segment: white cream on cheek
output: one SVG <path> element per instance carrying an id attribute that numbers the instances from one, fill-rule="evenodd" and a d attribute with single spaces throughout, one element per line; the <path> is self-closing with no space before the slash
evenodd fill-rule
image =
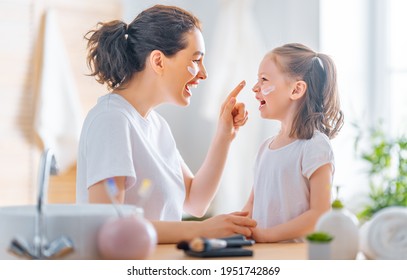
<path id="1" fill-rule="evenodd" d="M 197 67 L 198 66 L 190 67 L 192 66 L 187 66 L 187 70 L 191 73 L 191 75 L 195 76 L 197 75 L 199 71 Z"/>
<path id="2" fill-rule="evenodd" d="M 261 90 L 262 95 L 266 96 L 273 92 L 275 90 L 275 86 L 273 85 L 269 85 L 271 86 L 262 87 Z"/>

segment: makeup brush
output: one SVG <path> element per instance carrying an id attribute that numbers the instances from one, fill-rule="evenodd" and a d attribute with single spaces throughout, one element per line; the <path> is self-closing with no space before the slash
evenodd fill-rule
<path id="1" fill-rule="evenodd" d="M 253 240 L 242 239 L 237 236 L 235 236 L 231 238 L 219 239 L 195 238 L 190 241 L 191 242 L 182 241 L 177 244 L 178 249 L 195 251 L 196 252 L 201 252 L 233 247 L 238 248 L 244 246 L 251 246 L 256 242 Z"/>
<path id="2" fill-rule="evenodd" d="M 177 243 L 177 249 L 183 250 L 187 250 L 191 249 L 189 247 L 189 243 L 186 241 L 179 241 L 181 242 Z"/>
<path id="3" fill-rule="evenodd" d="M 227 241 L 220 239 L 213 239 L 199 238 L 195 238 L 189 242 L 189 246 L 190 250 L 197 252 L 200 252 L 214 250 L 219 249 L 226 248 L 228 244 Z"/>

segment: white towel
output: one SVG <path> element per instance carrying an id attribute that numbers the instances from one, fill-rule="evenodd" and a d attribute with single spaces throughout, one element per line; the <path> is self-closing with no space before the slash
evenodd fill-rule
<path id="1" fill-rule="evenodd" d="M 385 208 L 376 213 L 372 218 L 361 227 L 360 232 L 360 249 L 368 259 L 407 259 L 407 207 L 399 207 L 395 206 Z"/>
<path id="2" fill-rule="evenodd" d="M 51 148 L 54 152 L 60 172 L 64 172 L 76 162 L 78 144 L 83 117 L 76 86 L 72 75 L 67 53 L 63 42 L 62 35 L 59 29 L 55 11 L 49 10 L 45 16 L 45 29 L 42 56 L 41 74 L 35 120 L 35 129 L 42 141 L 44 148 Z"/>

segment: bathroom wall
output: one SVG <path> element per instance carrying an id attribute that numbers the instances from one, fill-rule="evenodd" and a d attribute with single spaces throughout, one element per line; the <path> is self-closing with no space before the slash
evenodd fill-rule
<path id="1" fill-rule="evenodd" d="M 202 20 L 207 48 L 206 61 L 210 60 L 211 53 L 215 53 L 213 38 L 213 34 L 217 27 L 215 19 L 221 16 L 220 7 L 223 1 L 217 0 L 195 1 L 179 0 L 167 1 L 137 0 L 0 0 L 0 64 L 2 71 L 0 78 L 2 110 L 0 110 L 0 205 L 8 205 L 34 203 L 37 191 L 37 173 L 39 158 L 42 146 L 33 129 L 33 123 L 36 107 L 36 91 L 38 84 L 40 52 L 42 31 L 42 15 L 47 8 L 54 8 L 58 14 L 58 21 L 68 53 L 84 114 L 89 110 L 99 96 L 105 93 L 105 88 L 95 83 L 93 78 L 86 76 L 87 70 L 85 62 L 85 43 L 82 36 L 98 22 L 123 17 L 128 23 L 143 9 L 156 3 L 171 4 L 177 5 L 192 11 Z M 255 0 L 253 11 L 267 50 L 286 42 L 299 41 L 318 49 L 319 41 L 319 0 Z M 197 89 L 188 108 L 180 108 L 173 106 L 164 106 L 158 109 L 166 117 L 172 128 L 180 150 L 192 170 L 196 171 L 204 158 L 216 125 L 213 121 L 203 118 L 200 110 L 205 94 L 203 87 Z M 50 179 L 49 202 L 75 202 L 75 165 L 69 171 Z M 252 111 L 251 119 L 261 122 Z M 264 127 L 264 134 L 268 135 L 271 131 Z M 247 94 L 250 94 L 251 85 L 247 86 Z M 243 175 L 249 177 L 250 171 Z M 236 208 L 235 204 L 227 207 Z M 236 205 L 242 204 L 237 200 Z M 210 76 L 212 70 L 208 69 Z"/>
<path id="2" fill-rule="evenodd" d="M 37 192 L 37 172 L 42 143 L 38 140 L 33 128 L 33 121 L 35 113 L 40 61 L 43 15 L 46 9 L 53 8 L 57 13 L 58 24 L 64 39 L 79 95 L 83 111 L 86 112 L 95 101 L 105 90 L 90 77 L 86 76 L 87 70 L 85 62 L 85 44 L 83 37 L 86 31 L 94 27 L 98 21 L 110 20 L 121 16 L 121 1 L 114 0 L 0 0 L 0 66 L 2 70 L 0 77 L 0 98 L 2 106 L 0 113 L 0 206 L 34 203 Z M 51 179 L 50 183 L 49 202 L 74 202 L 75 196 L 75 165 L 70 170 Z"/>

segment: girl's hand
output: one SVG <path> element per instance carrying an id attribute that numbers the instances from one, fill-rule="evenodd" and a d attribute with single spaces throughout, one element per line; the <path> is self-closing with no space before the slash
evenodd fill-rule
<path id="1" fill-rule="evenodd" d="M 252 228 L 251 231 L 252 232 L 251 237 L 253 239 L 258 243 L 267 242 L 263 236 L 263 234 L 262 229 L 261 229 L 257 227 L 256 228 Z"/>
<path id="2" fill-rule="evenodd" d="M 234 212 L 232 213 L 219 215 L 208 219 L 202 222 L 200 236 L 208 238 L 218 238 L 225 237 L 236 234 L 241 234 L 250 237 L 252 233 L 252 228 L 256 226 L 257 222 L 248 217 L 248 212 Z"/>
<path id="3" fill-rule="evenodd" d="M 233 140 L 237 133 L 240 127 L 244 125 L 247 121 L 248 117 L 248 113 L 245 109 L 244 103 L 237 103 L 236 100 L 237 95 L 239 94 L 246 84 L 246 82 L 242 81 L 228 96 L 221 106 L 220 117 L 218 127 L 218 132 L 227 137 L 228 139 Z"/>

